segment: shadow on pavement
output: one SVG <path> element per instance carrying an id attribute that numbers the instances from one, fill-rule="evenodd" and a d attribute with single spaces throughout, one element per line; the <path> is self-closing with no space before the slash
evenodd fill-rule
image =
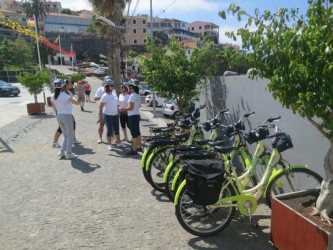
<path id="1" fill-rule="evenodd" d="M 101 168 L 101 166 L 97 164 L 94 164 L 86 162 L 78 158 L 71 160 L 71 164 L 73 168 L 79 170 L 83 173 L 90 173 L 94 171 L 96 169 Z"/>

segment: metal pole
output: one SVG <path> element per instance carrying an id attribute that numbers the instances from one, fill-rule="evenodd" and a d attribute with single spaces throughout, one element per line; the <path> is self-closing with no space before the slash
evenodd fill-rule
<path id="1" fill-rule="evenodd" d="M 38 42 L 39 38 L 37 28 L 37 20 L 35 16 L 34 15 L 35 23 L 35 30 L 36 38 L 37 52 L 39 65 L 40 71 L 42 71 L 42 67 L 40 53 L 39 44 L 39 40 Z M 43 93 L 44 105 L 46 104 L 45 91 L 43 86 Z"/>
<path id="2" fill-rule="evenodd" d="M 60 50 L 59 48 L 60 55 L 61 67 L 62 65 L 62 54 L 61 41 L 61 37 L 59 33 L 59 44 Z"/>
<path id="3" fill-rule="evenodd" d="M 150 29 L 151 27 L 151 40 L 153 43 L 153 15 L 152 4 L 152 0 L 150 0 L 150 13 L 151 25 Z M 153 116 L 154 118 L 158 117 L 156 115 L 156 102 L 155 91 L 152 91 L 153 97 Z M 153 81 L 154 82 L 155 82 L 154 78 Z"/>

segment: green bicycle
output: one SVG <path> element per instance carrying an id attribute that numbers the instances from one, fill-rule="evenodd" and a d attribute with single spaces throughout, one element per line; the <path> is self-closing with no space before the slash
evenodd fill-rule
<path id="1" fill-rule="evenodd" d="M 285 163 L 282 159 L 281 152 L 291 148 L 292 144 L 290 136 L 283 132 L 279 132 L 266 138 L 274 138 L 272 145 L 272 152 L 264 174 L 261 180 L 255 187 L 245 190 L 243 186 L 247 179 L 245 178 L 243 183 L 238 177 L 234 167 L 226 154 L 232 150 L 232 147 L 227 148 L 223 147 L 215 147 L 216 151 L 222 154 L 226 157 L 225 166 L 221 160 L 212 161 L 215 166 L 218 165 L 219 173 L 213 177 L 219 177 L 216 179 L 206 179 L 197 174 L 196 167 L 200 166 L 202 173 L 210 169 L 203 165 L 207 165 L 207 161 L 203 162 L 197 161 L 183 161 L 184 168 L 183 171 L 187 173 L 186 178 L 180 185 L 177 190 L 174 202 L 176 210 L 176 215 L 179 222 L 184 229 L 192 234 L 203 237 L 214 235 L 226 228 L 232 219 L 237 207 L 242 215 L 249 216 L 251 225 L 258 225 L 251 216 L 257 207 L 257 202 L 262 196 L 266 197 L 266 202 L 270 205 L 272 196 L 282 193 L 287 193 L 306 189 L 319 187 L 322 181 L 322 177 L 312 170 L 308 169 L 306 165 L 290 165 Z M 279 162 L 283 168 L 276 170 L 276 166 Z M 216 194 L 213 198 L 211 194 Z"/>

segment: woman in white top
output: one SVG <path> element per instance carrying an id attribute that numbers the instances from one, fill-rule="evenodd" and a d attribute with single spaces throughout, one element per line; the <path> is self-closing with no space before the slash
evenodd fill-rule
<path id="1" fill-rule="evenodd" d="M 141 139 L 142 141 L 140 130 L 140 113 L 139 109 L 141 106 L 141 98 L 139 94 L 139 90 L 138 86 L 132 85 L 133 84 L 129 85 L 130 96 L 128 102 L 128 106 L 121 110 L 123 110 L 127 111 L 128 117 L 128 123 L 129 127 L 132 137 L 132 147 L 131 151 L 128 152 L 127 155 L 135 155 L 139 154 L 136 152 L 142 152 L 142 148 Z"/>
<path id="2" fill-rule="evenodd" d="M 114 131 L 117 147 L 126 147 L 125 145 L 120 143 L 119 128 L 118 104 L 118 96 L 113 94 L 114 88 L 114 82 L 110 80 L 111 81 L 107 80 L 104 83 L 105 93 L 102 95 L 101 100 L 99 106 L 99 118 L 98 122 L 104 121 L 104 123 L 106 126 L 107 130 L 107 134 L 108 150 L 112 150 L 111 139 L 112 135 L 112 131 Z"/>
<path id="3" fill-rule="evenodd" d="M 74 136 L 74 132 L 72 110 L 73 104 L 79 105 L 79 103 L 76 98 L 75 99 L 69 90 L 72 86 L 70 81 L 66 80 L 66 82 L 62 79 L 55 79 L 53 82 L 53 86 L 55 90 L 51 97 L 51 100 L 55 107 L 57 111 L 57 118 L 58 122 L 63 134 L 64 138 L 60 151 L 58 155 L 62 157 L 66 156 L 67 159 L 77 158 L 77 154 L 72 153 L 72 147 Z"/>
<path id="4" fill-rule="evenodd" d="M 127 107 L 129 97 L 128 90 L 126 86 L 122 84 L 120 87 L 120 92 L 121 92 L 119 96 L 119 114 L 120 124 L 123 132 L 124 138 L 121 139 L 124 141 L 128 141 L 127 131 L 128 123 L 128 118 L 127 111 L 123 111 L 124 108 Z"/>

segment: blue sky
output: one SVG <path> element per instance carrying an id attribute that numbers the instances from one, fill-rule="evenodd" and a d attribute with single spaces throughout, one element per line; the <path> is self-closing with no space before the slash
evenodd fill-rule
<path id="1" fill-rule="evenodd" d="M 225 31 L 232 31 L 242 26 L 242 22 L 238 22 L 237 19 L 231 16 L 224 20 L 218 16 L 218 11 L 227 9 L 231 2 L 237 2 L 241 7 L 241 8 L 252 14 L 257 7 L 261 11 L 267 10 L 276 11 L 280 8 L 299 8 L 302 13 L 304 13 L 308 5 L 307 0 L 237 0 L 239 1 L 224 0 L 152 0 L 153 12 L 153 16 L 157 16 L 163 18 L 173 18 L 188 22 L 199 21 L 205 21 L 212 22 L 220 26 L 220 42 L 234 42 L 227 39 L 224 35 Z M 129 12 L 130 15 L 145 14 L 150 14 L 150 0 L 132 0 Z M 92 10 L 92 7 L 88 0 L 60 0 L 63 8 L 69 8 L 75 10 L 87 9 Z"/>

